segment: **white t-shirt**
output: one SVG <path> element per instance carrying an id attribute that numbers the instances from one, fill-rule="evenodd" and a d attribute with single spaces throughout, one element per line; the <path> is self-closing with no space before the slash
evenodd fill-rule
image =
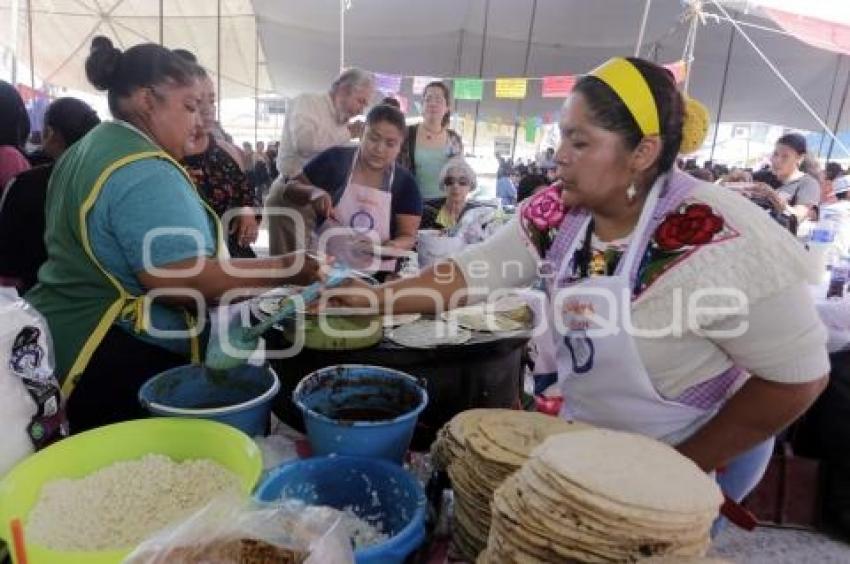
<path id="1" fill-rule="evenodd" d="M 807 286 L 818 275 L 803 247 L 786 231 L 777 225 L 756 206 L 737 195 L 705 183 L 696 188 L 688 200 L 706 203 L 739 235 L 723 243 L 705 245 L 664 274 L 632 303 L 631 315 L 634 326 L 642 328 L 668 327 L 672 315 L 668 300 L 680 289 L 685 299 L 704 288 L 728 287 L 740 290 L 747 297 L 748 311 L 736 310 L 724 315 L 702 316 L 693 330 L 683 323 L 680 337 L 635 338 L 638 352 L 658 392 L 667 399 L 674 399 L 691 387 L 711 379 L 735 365 L 766 380 L 789 383 L 817 380 L 829 371 L 825 329 L 816 311 Z M 483 243 L 470 247 L 453 259 L 463 272 L 472 294 L 471 301 L 481 300 L 498 289 L 529 286 L 535 281 L 539 261 L 519 221 L 514 220 Z M 723 339 L 701 336 L 699 331 L 737 327 L 743 321 L 749 326 L 741 336 Z M 710 304 L 721 307 L 728 304 L 720 300 Z"/>
<path id="2" fill-rule="evenodd" d="M 293 177 L 300 173 L 304 165 L 313 157 L 324 150 L 337 145 L 343 145 L 349 142 L 351 137 L 346 121 L 339 118 L 329 93 L 322 94 L 303 94 L 294 98 L 286 114 L 277 163 L 278 169 L 282 177 Z"/>

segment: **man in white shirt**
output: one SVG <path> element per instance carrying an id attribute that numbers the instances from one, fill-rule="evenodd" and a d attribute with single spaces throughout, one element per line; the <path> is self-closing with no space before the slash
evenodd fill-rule
<path id="1" fill-rule="evenodd" d="M 285 193 L 286 185 L 300 174 L 303 167 L 311 158 L 328 148 L 345 144 L 362 133 L 362 122 L 349 123 L 350 119 L 362 113 L 374 95 L 374 74 L 353 67 L 345 71 L 334 81 L 328 93 L 309 93 L 300 95 L 293 100 L 286 114 L 277 160 L 279 176 L 272 186 L 266 203 L 267 207 L 283 207 L 298 212 L 304 219 L 304 233 L 303 244 L 309 245 L 316 219 L 312 205 L 299 206 L 287 200 Z M 296 237 L 296 224 L 291 217 L 273 214 L 269 214 L 269 252 L 274 255 L 299 250 L 302 237 Z"/>

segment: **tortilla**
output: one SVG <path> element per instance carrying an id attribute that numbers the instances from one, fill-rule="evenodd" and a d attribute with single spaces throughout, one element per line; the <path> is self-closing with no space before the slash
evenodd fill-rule
<path id="1" fill-rule="evenodd" d="M 471 339 L 472 335 L 469 330 L 461 328 L 455 324 L 437 320 L 420 320 L 412 323 L 391 329 L 385 335 L 395 343 L 405 347 L 412 348 L 426 349 L 441 346 L 461 345 Z"/>
<path id="2" fill-rule="evenodd" d="M 421 314 L 416 313 L 412 314 L 388 314 L 383 316 L 383 326 L 386 328 L 391 328 L 412 323 L 418 320 L 422 317 Z"/>
<path id="3" fill-rule="evenodd" d="M 432 451 L 436 465 L 447 469 L 455 494 L 455 512 L 452 519 L 452 526 L 456 539 L 452 550 L 471 562 L 488 544 L 492 519 L 491 509 L 494 493 L 504 481 L 527 461 L 530 454 L 545 438 L 555 433 L 575 431 L 586 427 L 546 415 L 508 409 L 473 409 L 458 414 L 439 431 Z M 494 558 L 500 561 L 501 554 L 494 550 Z"/>
<path id="4" fill-rule="evenodd" d="M 514 296 L 509 296 L 493 302 L 488 302 L 459 308 L 443 312 L 441 316 L 443 320 L 456 323 L 461 326 L 474 331 L 497 332 L 512 332 L 526 329 L 532 318 L 530 309 L 522 299 Z"/>
<path id="5" fill-rule="evenodd" d="M 724 500 L 717 483 L 692 462 L 668 445 L 641 435 L 600 429 L 593 429 L 574 433 L 568 433 L 550 437 L 535 451 L 534 456 L 564 479 L 619 503 L 660 512 L 695 513 L 716 512 Z"/>
<path id="6" fill-rule="evenodd" d="M 478 424 L 481 432 L 492 442 L 503 449 L 527 459 L 531 456 L 531 451 L 550 436 L 560 433 L 590 429 L 589 425 L 568 422 L 560 418 L 541 413 L 519 411 L 509 417 L 505 417 L 500 414 L 485 414 L 479 419 Z"/>
<path id="7" fill-rule="evenodd" d="M 716 484 L 693 463 L 668 446 L 643 436 L 600 429 L 583 429 L 551 435 L 535 448 L 528 446 L 538 441 L 546 429 L 521 429 L 534 418 L 517 418 L 516 429 L 505 428 L 500 420 L 482 416 L 478 425 L 482 435 L 490 435 L 500 446 L 486 451 L 488 457 L 496 453 L 501 459 L 509 448 L 514 454 L 530 452 L 531 457 L 496 489 L 491 507 L 491 528 L 482 562 L 569 561 L 591 562 L 636 561 L 656 554 L 682 561 L 704 555 L 710 543 L 710 530 L 723 498 Z"/>

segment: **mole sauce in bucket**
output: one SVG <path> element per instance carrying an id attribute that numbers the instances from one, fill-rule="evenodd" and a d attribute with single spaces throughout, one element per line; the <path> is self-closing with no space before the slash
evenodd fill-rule
<path id="1" fill-rule="evenodd" d="M 428 403 L 427 393 L 414 377 L 399 371 L 381 367 L 362 365 L 342 365 L 324 368 L 305 377 L 298 385 L 293 393 L 293 400 L 303 412 L 308 436 L 314 453 L 318 455 L 337 454 L 382 458 L 401 463 L 413 434 L 418 416 Z"/>

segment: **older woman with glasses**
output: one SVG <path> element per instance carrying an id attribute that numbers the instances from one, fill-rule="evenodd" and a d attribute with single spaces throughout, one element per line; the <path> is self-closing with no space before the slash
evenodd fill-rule
<path id="1" fill-rule="evenodd" d="M 467 202 L 468 195 L 477 186 L 477 179 L 474 171 L 463 157 L 454 157 L 448 161 L 441 171 L 439 177 L 439 185 L 445 194 L 445 197 L 430 202 L 424 206 L 421 225 L 421 229 L 448 229 L 454 226 L 468 210 L 477 206 L 473 203 Z"/>

